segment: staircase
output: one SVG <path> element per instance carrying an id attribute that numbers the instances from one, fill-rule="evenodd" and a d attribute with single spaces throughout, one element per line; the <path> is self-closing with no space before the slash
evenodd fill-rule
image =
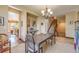
<path id="1" fill-rule="evenodd" d="M 47 32 L 49 33 L 49 32 L 53 25 L 54 27 L 54 35 L 57 34 L 56 27 L 57 29 L 57 19 L 51 19 L 52 21 L 50 24 L 50 25 Z"/>

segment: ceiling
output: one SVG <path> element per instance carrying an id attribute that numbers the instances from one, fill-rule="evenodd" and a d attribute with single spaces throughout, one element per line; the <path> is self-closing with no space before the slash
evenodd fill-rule
<path id="1" fill-rule="evenodd" d="M 41 10 L 45 9 L 45 6 L 47 6 L 47 7 L 52 9 L 53 13 L 53 16 L 57 16 L 64 15 L 67 13 L 74 11 L 79 11 L 79 5 L 24 5 L 24 7 L 27 7 L 25 8 L 33 11 L 39 14 L 40 16 L 41 14 Z"/>

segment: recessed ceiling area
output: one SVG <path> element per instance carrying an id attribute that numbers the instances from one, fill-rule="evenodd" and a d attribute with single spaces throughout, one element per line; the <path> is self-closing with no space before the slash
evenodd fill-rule
<path id="1" fill-rule="evenodd" d="M 79 5 L 27 5 L 23 5 L 25 8 L 33 11 L 39 14 L 40 16 L 41 14 L 41 10 L 45 9 L 45 6 L 47 6 L 47 8 L 50 8 L 53 12 L 53 16 L 57 16 L 64 15 L 67 13 L 75 11 L 79 11 Z"/>

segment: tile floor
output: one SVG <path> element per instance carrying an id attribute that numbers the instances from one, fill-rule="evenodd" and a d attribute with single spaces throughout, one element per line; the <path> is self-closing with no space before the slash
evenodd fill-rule
<path id="1" fill-rule="evenodd" d="M 75 52 L 73 44 L 73 39 L 69 39 L 61 37 L 57 37 L 56 40 L 56 44 L 48 47 L 46 49 L 44 52 L 47 53 L 75 53 Z M 14 47 L 12 47 L 12 53 L 25 53 L 25 44 L 23 43 L 20 44 Z M 71 43 L 71 41 L 72 41 L 72 42 Z"/>

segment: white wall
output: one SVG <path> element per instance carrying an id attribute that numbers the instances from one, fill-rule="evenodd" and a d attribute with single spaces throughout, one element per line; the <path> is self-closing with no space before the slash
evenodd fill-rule
<path id="1" fill-rule="evenodd" d="M 48 27 L 48 20 L 41 17 L 38 17 L 37 22 L 37 27 L 38 33 L 37 31 L 38 34 L 43 33 L 45 33 L 43 34 L 47 33 Z M 43 23 L 43 25 L 40 24 Z"/>
<path id="2" fill-rule="evenodd" d="M 27 33 L 27 16 L 26 18 L 27 14 L 26 16 L 26 10 L 24 10 L 21 14 L 21 21 L 23 22 L 23 26 L 21 28 L 21 37 L 25 42 L 25 38 Z"/>
<path id="3" fill-rule="evenodd" d="M 6 5 L 7 6 L 3 5 L 5 6 L 1 5 L 0 6 L 0 16 L 4 17 L 4 26 L 0 26 L 0 33 L 5 33 L 5 35 L 8 31 L 8 6 Z"/>
<path id="4" fill-rule="evenodd" d="M 66 15 L 66 37 L 73 37 L 74 38 L 75 29 L 75 25 L 74 22 L 77 18 L 77 13 L 76 12 L 72 12 L 67 14 Z M 70 24 L 70 21 L 74 23 Z"/>

